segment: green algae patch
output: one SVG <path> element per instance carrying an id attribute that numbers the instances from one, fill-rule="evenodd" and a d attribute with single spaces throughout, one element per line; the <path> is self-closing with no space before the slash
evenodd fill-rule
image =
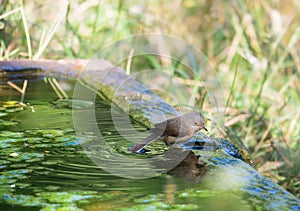
<path id="1" fill-rule="evenodd" d="M 64 131 L 62 130 L 26 130 L 26 134 L 27 134 L 31 136 L 38 136 L 34 138 L 41 138 L 39 137 L 48 138 L 52 138 L 59 137 L 64 135 Z"/>
<path id="2" fill-rule="evenodd" d="M 74 159 L 74 154 L 78 150 L 79 142 L 72 132 L 73 130 L 50 130 L 27 130 L 23 132 L 15 132 L 3 131 L 0 135 L 0 168 L 2 169 L 0 172 L 0 203 L 29 207 L 44 207 L 44 209 L 57 210 L 70 210 L 71 208 L 75 210 L 82 210 L 77 207 L 76 203 L 89 203 L 88 199 L 94 198 L 97 192 L 95 191 L 76 191 L 52 192 L 59 190 L 62 186 L 51 184 L 55 184 L 54 179 L 45 179 L 51 172 L 55 172 L 56 167 L 65 159 L 71 158 Z M 58 150 L 64 154 L 57 154 Z M 54 175 L 59 176 L 59 171 Z M 50 180 L 50 185 L 44 185 L 48 183 Z"/>
<path id="3" fill-rule="evenodd" d="M 121 211 L 130 210 L 138 211 L 143 210 L 206 210 L 214 211 L 223 210 L 231 210 L 235 211 L 246 210 L 244 211 L 251 210 L 251 206 L 245 202 L 241 196 L 237 196 L 233 194 L 228 192 L 208 190 L 190 189 L 186 191 L 180 191 L 172 193 L 169 196 L 164 194 L 152 195 L 135 199 L 134 200 L 134 205 L 122 208 L 116 209 Z"/>
<path id="4" fill-rule="evenodd" d="M 24 194 L 19 195 L 5 194 L 4 196 L 3 194 L 2 200 L 5 199 L 5 202 L 14 205 L 21 205 L 27 207 L 27 206 L 32 207 L 41 207 L 43 205 L 43 201 L 39 200 L 41 199 L 31 195 L 22 195 Z"/>
<path id="5" fill-rule="evenodd" d="M 116 209 L 116 210 L 123 211 L 130 210 L 134 211 L 151 210 L 168 210 L 172 207 L 167 204 L 162 202 L 153 202 L 151 203 L 134 205 L 134 206 L 127 208 Z"/>
<path id="6" fill-rule="evenodd" d="M 79 208 L 75 205 L 67 205 L 63 206 L 59 205 L 47 205 L 47 206 L 39 210 L 42 211 L 82 211 L 84 210 Z"/>
<path id="7" fill-rule="evenodd" d="M 11 126 L 15 126 L 19 124 L 19 122 L 11 121 L 7 121 L 0 119 L 0 128 L 3 127 Z M 1 113 L 0 115 L 1 117 Z M 4 116 L 3 114 L 2 116 Z"/>
<path id="8" fill-rule="evenodd" d="M 2 143 L 2 138 L 23 138 L 23 136 L 24 136 L 22 132 L 5 131 L 1 131 L 0 135 L 1 141 Z"/>
<path id="9" fill-rule="evenodd" d="M 96 194 L 96 192 L 86 191 L 71 191 L 67 192 L 43 192 L 37 195 L 40 197 L 44 200 L 50 203 L 56 203 L 61 204 L 70 203 L 74 203 L 74 202 L 86 199 L 89 199 L 93 197 L 92 195 Z"/>
<path id="10" fill-rule="evenodd" d="M 28 162 L 34 162 L 39 161 L 43 159 L 44 155 L 43 153 L 27 152 L 19 152 L 18 155 L 14 156 L 10 156 L 8 159 L 9 161 L 16 162 L 23 162 L 21 161 Z"/>

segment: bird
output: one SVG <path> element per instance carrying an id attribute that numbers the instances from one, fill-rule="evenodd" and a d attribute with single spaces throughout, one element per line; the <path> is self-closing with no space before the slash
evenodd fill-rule
<path id="1" fill-rule="evenodd" d="M 137 153 L 141 153 L 145 146 L 155 140 L 163 138 L 164 142 L 168 145 L 184 143 L 186 141 L 192 138 L 194 134 L 202 129 L 209 131 L 205 127 L 205 120 L 202 114 L 198 112 L 193 112 L 180 116 L 170 119 L 168 119 L 160 123 L 155 124 L 154 127 L 149 129 L 151 133 L 150 135 L 138 143 L 128 148 L 129 151 Z"/>

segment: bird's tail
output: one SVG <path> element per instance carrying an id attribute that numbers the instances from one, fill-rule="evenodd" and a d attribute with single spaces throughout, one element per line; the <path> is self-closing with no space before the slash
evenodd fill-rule
<path id="1" fill-rule="evenodd" d="M 128 149 L 129 150 L 133 152 L 139 153 L 137 152 L 139 152 L 147 145 L 156 139 L 160 138 L 160 135 L 156 134 L 151 134 L 151 135 L 147 137 L 138 143 Z"/>

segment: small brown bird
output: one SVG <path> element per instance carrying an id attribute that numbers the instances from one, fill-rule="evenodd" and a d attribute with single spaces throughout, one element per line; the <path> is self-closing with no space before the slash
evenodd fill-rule
<path id="1" fill-rule="evenodd" d="M 138 153 L 148 144 L 157 139 L 164 138 L 166 145 L 170 145 L 174 143 L 182 143 L 192 138 L 194 134 L 198 131 L 202 129 L 207 130 L 205 127 L 205 121 L 203 116 L 198 112 L 192 112 L 182 116 L 176 117 L 154 125 L 154 128 L 151 128 L 150 131 L 152 134 L 144 139 L 140 142 L 129 148 L 130 151 Z"/>

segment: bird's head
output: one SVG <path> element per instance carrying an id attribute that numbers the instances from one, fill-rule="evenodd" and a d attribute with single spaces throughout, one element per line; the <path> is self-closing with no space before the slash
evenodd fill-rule
<path id="1" fill-rule="evenodd" d="M 208 131 L 205 126 L 205 120 L 203 116 L 203 115 L 198 112 L 195 112 L 191 113 L 189 121 L 191 123 L 191 127 L 193 128 L 195 132 L 200 130 L 203 129 L 206 131 Z"/>

